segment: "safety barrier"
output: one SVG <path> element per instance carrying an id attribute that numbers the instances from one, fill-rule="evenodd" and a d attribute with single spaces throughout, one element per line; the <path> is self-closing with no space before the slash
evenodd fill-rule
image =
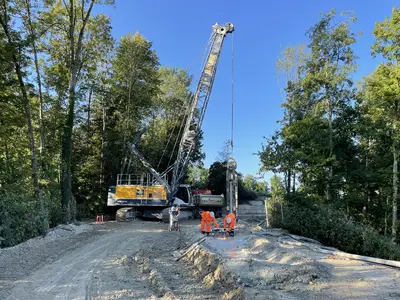
<path id="1" fill-rule="evenodd" d="M 103 215 L 99 216 L 97 216 L 96 219 L 96 224 L 102 224 L 104 222 Z"/>

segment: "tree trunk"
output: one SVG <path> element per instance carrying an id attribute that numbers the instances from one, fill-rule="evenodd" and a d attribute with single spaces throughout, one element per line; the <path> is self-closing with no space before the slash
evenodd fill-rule
<path id="1" fill-rule="evenodd" d="M 34 190 L 34 196 L 38 205 L 40 209 L 43 209 L 43 204 L 40 197 L 40 191 L 38 177 L 37 159 L 35 143 L 32 123 L 30 106 L 30 102 L 28 98 L 20 64 L 17 57 L 15 53 L 16 49 L 13 49 L 12 58 L 15 71 L 18 81 L 20 89 L 22 96 L 22 100 L 24 108 L 25 115 L 25 119 L 27 126 L 27 134 L 28 132 L 30 150 L 31 160 L 32 181 Z M 14 42 L 11 37 L 8 26 L 8 19 L 6 3 L 3 3 L 4 16 L 0 17 L 0 22 L 3 28 L 9 46 L 14 46 Z"/>
<path id="2" fill-rule="evenodd" d="M 288 170 L 287 173 L 287 193 L 289 194 L 291 191 L 291 182 L 292 178 L 291 173 L 292 175 L 291 170 Z"/>
<path id="3" fill-rule="evenodd" d="M 89 142 L 92 136 L 90 128 L 91 124 L 91 101 L 93 88 L 91 87 L 90 86 L 88 101 L 88 105 L 87 122 L 87 138 L 86 151 L 86 155 L 88 155 L 89 157 L 90 142 Z"/>
<path id="4" fill-rule="evenodd" d="M 87 122 L 87 127 L 88 127 L 87 129 L 89 134 L 88 137 L 89 139 L 90 133 L 91 117 L 91 100 L 93 88 L 91 87 L 89 91 L 88 103 L 88 107 Z"/>
<path id="5" fill-rule="evenodd" d="M 296 174 L 294 170 L 293 172 L 293 176 L 292 191 L 293 195 L 295 192 L 296 177 Z"/>
<path id="6" fill-rule="evenodd" d="M 333 131 L 332 127 L 333 115 L 333 110 L 332 103 L 329 99 L 328 101 L 329 107 L 329 116 L 328 120 L 329 132 L 329 157 L 331 160 L 333 153 Z M 329 168 L 327 182 L 327 190 L 326 195 L 328 203 L 329 202 L 331 202 L 332 198 L 332 193 L 331 195 L 332 189 L 332 184 L 333 172 L 332 161 L 330 161 L 329 164 Z"/>
<path id="7" fill-rule="evenodd" d="M 70 47 L 70 63 L 69 68 L 70 72 L 68 104 L 67 111 L 67 117 L 63 132 L 61 150 L 61 195 L 62 217 L 62 221 L 65 223 L 70 223 L 74 216 L 71 215 L 72 197 L 72 173 L 71 169 L 72 159 L 72 135 L 74 114 L 76 81 L 77 71 L 77 67 L 75 51 L 75 18 L 74 2 L 71 0 L 68 13 L 69 17 L 69 33 L 68 31 Z"/>
<path id="8" fill-rule="evenodd" d="M 11 184 L 13 176 L 13 168 L 11 162 L 8 146 L 8 144 L 6 143 L 4 143 L 5 147 L 5 152 L 6 168 L 5 168 L 7 171 L 7 181 L 6 179 L 7 184 Z"/>
<path id="9" fill-rule="evenodd" d="M 74 114 L 75 96 L 75 92 L 76 76 L 73 74 L 70 81 L 69 88 L 69 99 L 68 104 L 67 119 L 64 128 L 62 139 L 61 167 L 61 193 L 62 215 L 62 219 L 64 223 L 69 223 L 76 217 L 71 215 L 72 201 L 72 174 L 71 170 L 72 158 L 72 135 Z"/>
<path id="10" fill-rule="evenodd" d="M 44 136 L 43 117 L 43 101 L 42 88 L 40 72 L 38 61 L 37 51 L 36 44 L 36 36 L 33 27 L 31 19 L 30 4 L 30 0 L 25 0 L 26 8 L 27 8 L 28 20 L 28 25 L 30 33 L 32 40 L 32 44 L 34 56 L 35 69 L 36 73 L 38 88 L 40 104 L 39 107 L 39 121 L 40 143 L 40 149 L 41 161 L 42 169 L 44 166 L 44 161 L 43 157 L 44 153 L 44 146 L 45 140 Z"/>
<path id="11" fill-rule="evenodd" d="M 101 140 L 101 145 L 100 164 L 100 184 L 101 186 L 104 182 L 104 157 L 105 139 L 106 120 L 106 110 L 104 106 L 103 107 L 102 127 Z"/>
<path id="12" fill-rule="evenodd" d="M 365 218 L 367 214 L 367 212 L 368 208 L 369 210 L 369 206 L 370 198 L 369 193 L 368 176 L 364 184 L 364 202 L 363 213 Z M 365 170 L 366 174 L 369 174 L 369 164 L 368 155 L 366 155 L 365 158 Z"/>
<path id="13" fill-rule="evenodd" d="M 388 226 L 388 214 L 389 200 L 389 196 L 387 196 L 386 199 L 385 215 L 385 218 L 384 222 L 385 220 L 384 224 L 385 222 L 384 231 L 384 235 L 387 236 Z"/>
<path id="14" fill-rule="evenodd" d="M 394 240 L 396 239 L 397 231 L 397 209 L 398 189 L 398 156 L 396 142 L 395 140 L 393 143 L 393 192 L 392 209 L 393 207 L 392 216 L 392 239 Z"/>
<path id="15" fill-rule="evenodd" d="M 76 86 L 78 78 L 79 66 L 81 66 L 81 60 L 80 58 L 82 50 L 84 32 L 95 0 L 91 0 L 89 7 L 82 24 L 76 46 L 75 45 L 75 38 L 76 14 L 79 12 L 75 10 L 75 5 L 73 0 L 70 0 L 70 4 L 68 9 L 69 21 L 68 37 L 70 45 L 70 60 L 69 69 L 70 73 L 68 105 L 66 122 L 64 126 L 62 141 L 61 160 L 61 192 L 62 218 L 64 223 L 69 223 L 75 219 L 75 201 L 72 195 L 72 173 L 71 169 L 72 159 L 72 138 L 74 115 L 74 109 L 76 98 Z M 83 0 L 81 10 L 82 18 L 84 14 L 84 2 Z"/>

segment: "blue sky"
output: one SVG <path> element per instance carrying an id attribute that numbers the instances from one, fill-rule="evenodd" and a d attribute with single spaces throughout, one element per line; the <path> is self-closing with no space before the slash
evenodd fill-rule
<path id="1" fill-rule="evenodd" d="M 138 30 L 152 42 L 163 66 L 189 68 L 209 38 L 213 24 L 231 22 L 235 25 L 235 119 L 234 152 L 239 171 L 245 174 L 256 174 L 260 168 L 258 158 L 255 154 L 261 147 L 263 136 L 270 136 L 280 126 L 276 121 L 282 117 L 281 98 L 275 75 L 275 62 L 281 50 L 287 46 L 308 42 L 304 32 L 319 20 L 320 14 L 334 8 L 338 11 L 352 10 L 359 21 L 353 27 L 354 32 L 362 31 L 363 35 L 354 47 L 358 60 L 359 67 L 355 77 L 356 81 L 376 69 L 377 61 L 372 59 L 369 49 L 374 41 L 372 31 L 376 22 L 384 20 L 385 16 L 390 16 L 392 7 L 399 2 L 394 0 L 340 0 L 332 1 L 302 0 L 270 1 L 266 0 L 230 1 L 144 0 L 140 1 L 116 0 L 116 7 L 100 7 L 96 8 L 112 18 L 113 34 L 116 39 L 130 32 L 134 33 Z M 231 108 L 231 35 L 225 40 L 213 89 L 203 125 L 204 134 L 203 149 L 206 154 L 205 166 L 209 166 L 215 159 L 224 141 L 230 138 Z"/>

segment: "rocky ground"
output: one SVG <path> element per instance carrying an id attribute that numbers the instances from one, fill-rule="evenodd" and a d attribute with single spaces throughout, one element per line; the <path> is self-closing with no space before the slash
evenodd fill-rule
<path id="1" fill-rule="evenodd" d="M 166 223 L 137 220 L 128 223 L 107 222 L 103 224 L 91 224 L 60 226 L 50 232 L 45 238 L 39 237 L 13 247 L 0 250 L 0 299 L 328 299 L 400 299 L 400 273 L 398 269 L 332 256 L 318 252 L 312 242 L 293 240 L 279 230 L 269 230 L 269 236 L 253 222 L 240 222 L 235 238 L 208 237 L 180 260 L 176 260 L 189 246 L 204 237 L 198 232 L 198 222 L 191 220 L 182 222 L 181 232 L 168 232 Z"/>

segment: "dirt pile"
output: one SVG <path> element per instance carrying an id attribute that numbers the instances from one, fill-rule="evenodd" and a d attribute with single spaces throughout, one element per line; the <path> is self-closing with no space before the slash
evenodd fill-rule
<path id="1" fill-rule="evenodd" d="M 223 297 L 224 300 L 233 299 L 238 300 L 245 299 L 243 288 L 240 287 L 240 277 L 225 267 L 223 261 L 219 257 L 219 256 L 201 248 L 202 247 L 195 247 L 184 259 L 192 264 L 197 276 L 201 279 L 203 284 L 208 288 L 216 290 L 226 290 Z"/>
<path id="2" fill-rule="evenodd" d="M 329 249 L 316 241 L 291 235 L 281 230 L 268 230 L 268 235 L 255 231 L 255 226 L 249 231 L 250 225 L 243 222 L 239 226 L 247 226 L 248 228 L 239 228 L 240 233 L 233 238 L 226 240 L 218 238 L 209 238 L 203 245 L 204 249 L 224 259 L 224 267 L 230 272 L 240 276 L 240 283 L 244 291 L 246 299 L 374 299 L 391 299 L 400 286 L 400 270 L 382 266 L 330 256 L 317 250 L 320 249 Z"/>
<path id="3" fill-rule="evenodd" d="M 329 279 L 331 275 L 329 265 L 317 261 L 312 259 L 306 259 L 302 263 L 294 265 L 283 266 L 280 271 L 274 274 L 274 279 L 269 283 L 276 284 L 293 284 L 297 283 L 310 284 L 325 279 Z"/>

